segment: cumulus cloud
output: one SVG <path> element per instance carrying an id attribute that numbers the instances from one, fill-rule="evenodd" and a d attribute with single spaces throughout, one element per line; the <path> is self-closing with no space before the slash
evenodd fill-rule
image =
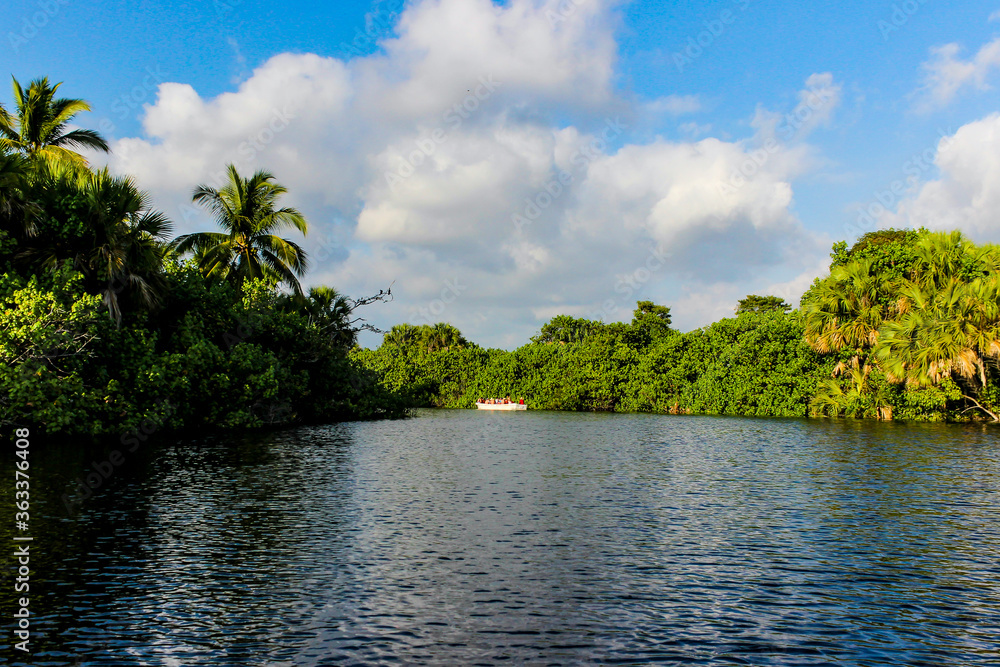
<path id="1" fill-rule="evenodd" d="M 840 99 L 840 87 L 828 73 L 809 76 L 794 108 L 785 113 L 758 110 L 752 136 L 731 142 L 714 138 L 630 143 L 633 118 L 651 110 L 632 106 L 613 87 L 616 59 L 614 9 L 609 3 L 517 0 L 498 6 L 487 0 L 427 0 L 407 6 L 378 54 L 344 60 L 307 54 L 280 54 L 268 60 L 233 92 L 206 99 L 185 83 L 164 83 L 143 117 L 144 135 L 115 142 L 113 168 L 136 175 L 186 233 L 210 224 L 189 205 L 194 184 L 218 182 L 226 161 L 246 172 L 264 166 L 290 189 L 289 202 L 305 211 L 314 229 L 305 245 L 316 261 L 306 283 L 328 283 L 354 295 L 372 292 L 393 282 L 397 301 L 370 314 L 375 323 L 453 321 L 475 340 L 502 345 L 521 343 L 550 315 L 561 312 L 610 320 L 627 319 L 637 298 L 653 298 L 674 306 L 677 322 L 697 327 L 722 306 L 696 303 L 725 293 L 737 298 L 798 274 L 817 253 L 815 240 L 793 215 L 793 180 L 817 162 L 805 137 L 829 122 Z M 651 104 L 664 116 L 695 112 L 702 106 L 697 96 L 665 96 Z"/>
<path id="2" fill-rule="evenodd" d="M 960 56 L 962 49 L 958 43 L 952 43 L 930 49 L 931 58 L 922 64 L 923 75 L 921 88 L 916 92 L 917 110 L 928 111 L 946 106 L 951 103 L 963 89 L 972 88 L 981 91 L 990 89 L 988 78 L 1000 65 L 1000 37 L 980 47 L 978 52 L 969 60 L 963 60 Z"/>
<path id="3" fill-rule="evenodd" d="M 960 229 L 981 240 L 1000 241 L 1000 219 L 996 216 L 1000 208 L 1000 112 L 963 126 L 952 136 L 945 137 L 939 142 L 934 162 L 940 173 L 940 178 L 923 183 L 913 195 L 901 201 L 895 212 L 887 213 L 881 218 L 885 225 L 923 227 L 942 230 Z"/>

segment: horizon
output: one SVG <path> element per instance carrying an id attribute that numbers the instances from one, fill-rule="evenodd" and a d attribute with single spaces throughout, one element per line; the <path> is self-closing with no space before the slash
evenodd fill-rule
<path id="1" fill-rule="evenodd" d="M 189 202 L 194 185 L 212 181 L 230 160 L 246 173 L 264 167 L 290 190 L 285 201 L 304 212 L 312 230 L 303 243 L 314 262 L 302 285 L 328 284 L 356 298 L 393 285 L 395 302 L 363 315 L 374 325 L 451 323 L 484 348 L 515 349 L 555 315 L 627 322 L 638 299 L 670 306 L 676 328 L 688 332 L 733 314 L 737 301 L 749 294 L 774 294 L 796 307 L 801 293 L 827 269 L 831 245 L 882 227 L 960 229 L 976 242 L 1000 241 L 995 213 L 1000 206 L 1000 115 L 993 85 L 1000 67 L 1000 12 L 994 3 L 967 2 L 960 9 L 932 3 L 846 3 L 829 16 L 789 2 L 766 4 L 748 0 L 668 7 L 653 2 L 440 0 L 436 1 L 273 5 L 247 0 L 219 0 L 194 10 L 181 2 L 109 12 L 96 2 L 17 2 L 6 38 L 10 73 L 23 83 L 42 75 L 63 84 L 60 94 L 89 100 L 94 110 L 77 118 L 82 126 L 100 131 L 111 143 L 110 170 L 132 175 L 174 222 L 176 234 L 213 229 L 212 220 Z M 10 87 L 1 87 L 0 102 L 10 107 Z M 380 337 L 368 334 L 361 343 L 376 347 Z M 108 33 L 133 37 L 108 44 Z"/>

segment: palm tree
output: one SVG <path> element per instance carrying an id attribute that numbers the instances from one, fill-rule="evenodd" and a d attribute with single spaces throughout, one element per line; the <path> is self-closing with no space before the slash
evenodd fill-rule
<path id="1" fill-rule="evenodd" d="M 240 287 L 247 279 L 264 279 L 286 284 L 297 294 L 303 293 L 298 279 L 307 269 L 306 252 L 295 243 L 271 233 L 286 228 L 295 228 L 305 236 L 308 226 L 300 211 L 290 207 L 277 208 L 277 199 L 287 192 L 286 188 L 274 182 L 274 176 L 266 171 L 258 171 L 248 178 L 242 177 L 231 163 L 227 168 L 228 181 L 220 190 L 204 184 L 194 190 L 193 201 L 208 207 L 224 232 L 201 232 L 179 236 L 172 244 L 177 253 L 193 252 L 204 276 L 230 280 Z"/>
<path id="2" fill-rule="evenodd" d="M 438 323 L 434 325 L 422 327 L 423 331 L 423 341 L 426 351 L 433 352 L 444 350 L 448 350 L 454 347 L 459 348 L 465 346 L 467 342 L 455 326 L 445 323 Z"/>
<path id="3" fill-rule="evenodd" d="M 0 149 L 42 159 L 50 164 L 63 163 L 79 168 L 86 167 L 87 161 L 73 149 L 84 148 L 108 152 L 110 147 L 96 131 L 83 129 L 66 131 L 67 125 L 78 113 L 91 110 L 89 104 L 82 99 L 55 98 L 56 93 L 61 83 L 51 85 L 45 77 L 31 82 L 25 91 L 15 78 L 12 85 L 16 111 L 12 114 L 0 108 Z"/>
<path id="4" fill-rule="evenodd" d="M 139 190 L 131 178 L 111 175 L 106 168 L 98 172 L 80 171 L 63 164 L 52 166 L 43 163 L 38 165 L 27 193 L 34 198 L 41 213 L 38 217 L 38 232 L 21 238 L 15 258 L 16 263 L 32 271 L 52 270 L 64 264 L 82 273 L 90 288 L 102 295 L 110 317 L 119 325 L 122 317 L 121 296 L 129 296 L 148 309 L 157 306 L 163 288 L 162 263 L 169 249 L 170 223 L 162 213 L 153 209 L 149 195 Z"/>
<path id="5" fill-rule="evenodd" d="M 91 224 L 96 235 L 96 242 L 90 250 L 87 265 L 90 274 L 102 283 L 100 292 L 110 315 L 118 325 L 121 321 L 119 294 L 126 289 L 146 308 L 157 307 L 164 287 L 162 276 L 163 260 L 169 252 L 167 241 L 173 228 L 164 214 L 152 209 L 149 195 L 139 190 L 130 177 L 113 176 L 105 169 L 92 175 L 87 182 L 85 192 L 92 213 Z"/>
<path id="6" fill-rule="evenodd" d="M 998 421 L 997 411 L 988 409 L 981 402 L 983 392 L 988 386 L 989 364 L 996 365 L 1000 355 L 1000 288 L 997 249 L 992 246 L 975 247 L 959 232 L 927 234 L 916 246 L 917 263 L 900 290 L 897 305 L 899 317 L 886 324 L 875 353 L 890 379 L 913 386 L 933 386 L 951 378 L 960 386 L 966 399 Z"/>
<path id="7" fill-rule="evenodd" d="M 838 363 L 833 372 L 834 379 L 820 380 L 810 405 L 814 412 L 838 417 L 842 412 L 854 417 L 863 417 L 872 413 L 878 420 L 891 421 L 893 417 L 893 407 L 891 401 L 891 391 L 885 382 L 877 382 L 872 379 L 872 372 L 878 369 L 869 364 L 860 362 L 859 357 L 855 356 L 851 361 Z"/>
<path id="8" fill-rule="evenodd" d="M 532 338 L 532 342 L 549 343 L 572 343 L 581 342 L 601 329 L 601 323 L 565 315 L 558 315 L 542 326 L 538 335 Z M 666 327 L 670 324 L 669 309 L 664 307 L 657 307 L 651 302 L 639 302 L 649 304 L 654 307 L 664 310 L 655 312 L 644 310 L 641 305 L 636 309 L 637 320 L 641 314 L 650 315 L 658 320 L 658 324 Z"/>
<path id="9" fill-rule="evenodd" d="M 867 382 L 868 371 L 877 370 L 891 383 L 903 383 L 912 388 L 935 386 L 952 380 L 969 403 L 1000 422 L 994 399 L 988 400 L 991 371 L 1000 368 L 1000 253 L 996 246 L 974 246 L 959 232 L 923 234 L 912 246 L 912 261 L 892 278 L 883 279 L 873 260 L 854 260 L 834 268 L 828 278 L 816 284 L 803 308 L 806 341 L 821 354 L 842 351 L 854 357 L 837 365 L 834 376 L 848 372 L 854 381 L 850 390 L 835 381 L 824 382 L 813 406 L 820 411 L 838 411 L 856 400 L 870 403 L 883 418 L 891 418 L 890 389 Z"/>
<path id="10" fill-rule="evenodd" d="M 939 384 L 946 379 L 953 379 L 963 388 L 963 397 L 985 412 L 995 421 L 1000 421 L 999 415 L 981 404 L 982 393 L 988 386 L 988 360 L 1000 359 L 1000 315 L 997 311 L 1000 289 L 996 275 L 965 284 L 960 278 L 953 276 L 937 288 L 922 289 L 917 283 L 908 284 L 902 291 L 901 301 L 905 310 L 897 320 L 887 323 L 875 352 L 890 379 L 914 386 L 930 386 Z"/>
<path id="11" fill-rule="evenodd" d="M 877 344 L 880 328 L 891 311 L 890 305 L 892 289 L 874 270 L 872 260 L 859 260 L 833 269 L 830 276 L 814 288 L 810 302 L 803 305 L 806 342 L 821 354 L 847 349 L 866 350 Z"/>
<path id="12" fill-rule="evenodd" d="M 410 324 L 395 325 L 383 336 L 383 345 L 388 346 L 393 346 L 401 348 L 406 348 L 418 342 L 421 336 L 421 328 Z"/>
<path id="13" fill-rule="evenodd" d="M 355 306 L 350 299 L 331 287 L 325 286 L 311 287 L 307 295 L 292 294 L 284 300 L 285 307 L 305 315 L 311 323 L 329 335 L 331 339 L 347 348 L 352 347 L 356 342 L 357 332 L 352 326 L 351 315 Z"/>
<path id="14" fill-rule="evenodd" d="M 821 414 L 828 412 L 835 416 L 845 412 L 853 416 L 861 416 L 873 410 L 880 419 L 891 419 L 892 407 L 887 400 L 884 388 L 876 388 L 868 378 L 873 369 L 869 352 L 879 341 L 883 326 L 896 312 L 897 304 L 893 301 L 895 285 L 883 277 L 873 259 L 859 259 L 834 267 L 827 278 L 814 285 L 802 307 L 805 341 L 820 354 L 839 353 L 852 356 L 849 361 L 841 360 L 833 370 L 834 379 L 822 381 L 812 402 L 813 409 Z"/>
<path id="15" fill-rule="evenodd" d="M 37 212 L 37 207 L 29 201 L 26 193 L 29 165 L 26 159 L 15 153 L 7 153 L 0 149 L 0 230 L 16 237 L 34 234 L 34 217 Z"/>

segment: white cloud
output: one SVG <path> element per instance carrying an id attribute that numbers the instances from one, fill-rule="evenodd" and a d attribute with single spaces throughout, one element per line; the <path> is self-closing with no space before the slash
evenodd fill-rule
<path id="1" fill-rule="evenodd" d="M 681 115 L 695 113 L 702 110 L 703 106 L 700 98 L 696 95 L 668 95 L 649 102 L 644 105 L 646 110 L 652 113 L 661 113 L 671 115 Z"/>
<path id="2" fill-rule="evenodd" d="M 786 114 L 770 111 L 762 107 L 758 109 L 751 125 L 764 137 L 784 142 L 795 142 L 804 140 L 819 127 L 829 127 L 834 114 L 839 107 L 842 100 L 842 86 L 835 81 L 831 73 L 817 73 L 809 76 L 806 81 L 806 87 L 798 93 L 798 102 L 794 109 Z"/>
<path id="3" fill-rule="evenodd" d="M 243 54 L 238 41 L 234 38 L 230 36 L 226 40 L 228 44 L 233 51 L 235 68 L 235 72 L 231 79 L 232 83 L 239 83 L 248 75 L 247 60 Z"/>
<path id="4" fill-rule="evenodd" d="M 283 53 L 268 60 L 234 91 L 206 100 L 186 83 L 161 84 L 156 103 L 145 108 L 144 138 L 125 138 L 114 144 L 113 168 L 136 175 L 185 232 L 207 227 L 208 220 L 190 217 L 190 193 L 195 184 L 214 179 L 228 160 L 246 172 L 265 165 L 290 191 L 289 202 L 304 210 L 314 229 L 305 245 L 317 262 L 306 283 L 329 283 L 350 294 L 369 294 L 394 282 L 395 303 L 364 314 L 383 327 L 402 321 L 453 321 L 476 341 L 507 345 L 525 341 L 549 314 L 558 312 L 627 320 L 637 298 L 654 298 L 672 306 L 680 326 L 699 326 L 720 308 L 697 304 L 696 294 L 732 293 L 737 298 L 799 274 L 817 253 L 815 241 L 792 213 L 794 180 L 817 161 L 804 139 L 815 128 L 829 123 L 841 90 L 830 74 L 811 75 L 789 115 L 759 111 L 753 136 L 737 142 L 711 138 L 674 142 L 659 138 L 640 144 L 629 143 L 631 119 L 643 113 L 614 91 L 614 14 L 607 3 L 514 0 L 500 7 L 487 0 L 429 0 L 408 6 L 379 54 L 346 60 Z M 665 115 L 699 110 L 699 98 L 666 96 L 652 103 Z"/>
<path id="5" fill-rule="evenodd" d="M 693 122 L 688 123 L 684 123 L 678 126 L 679 131 L 684 135 L 693 140 L 695 140 L 706 135 L 712 131 L 712 124 L 700 124 Z"/>
<path id="6" fill-rule="evenodd" d="M 116 169 L 134 174 L 157 194 L 179 206 L 197 183 L 216 180 L 227 162 L 234 162 L 245 172 L 266 164 L 269 169 L 283 175 L 291 173 L 314 186 L 316 179 L 303 170 L 298 158 L 301 150 L 308 147 L 312 132 L 320 132 L 341 115 L 351 94 L 349 73 L 342 62 L 313 55 L 282 54 L 273 58 L 260 68 L 233 93 L 226 93 L 206 102 L 189 84 L 165 83 L 160 85 L 156 104 L 145 106 L 144 129 L 149 139 L 125 138 L 114 143 L 111 163 Z"/>
<path id="7" fill-rule="evenodd" d="M 981 240 L 1000 241 L 1000 218 L 996 215 L 1000 208 L 1000 112 L 963 126 L 953 135 L 940 140 L 934 162 L 940 171 L 940 178 L 922 184 L 914 195 L 901 201 L 896 211 L 882 216 L 882 222 L 887 225 L 921 227 L 943 230 L 960 229 Z"/>
<path id="8" fill-rule="evenodd" d="M 956 43 L 952 43 L 930 49 L 931 59 L 922 64 L 923 74 L 922 87 L 916 92 L 917 110 L 926 111 L 948 106 L 963 89 L 970 87 L 981 91 L 990 89 L 988 80 L 993 71 L 1000 66 L 1000 37 L 982 46 L 970 60 L 964 60 L 959 57 L 962 48 Z"/>

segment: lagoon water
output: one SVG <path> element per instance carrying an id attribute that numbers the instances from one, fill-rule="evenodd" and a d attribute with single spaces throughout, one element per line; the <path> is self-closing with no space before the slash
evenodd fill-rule
<path id="1" fill-rule="evenodd" d="M 704 665 L 996 665 L 1000 656 L 1000 431 L 989 427 L 667 416 L 427 411 L 405 421 L 336 424 L 249 436 L 147 446 L 127 458 L 106 483 L 71 512 L 58 500 L 75 478 L 112 449 L 51 448 L 33 452 L 33 664 L 68 665 L 549 665 L 662 663 Z M 5 650 L 5 664 L 17 664 L 17 655 Z"/>

